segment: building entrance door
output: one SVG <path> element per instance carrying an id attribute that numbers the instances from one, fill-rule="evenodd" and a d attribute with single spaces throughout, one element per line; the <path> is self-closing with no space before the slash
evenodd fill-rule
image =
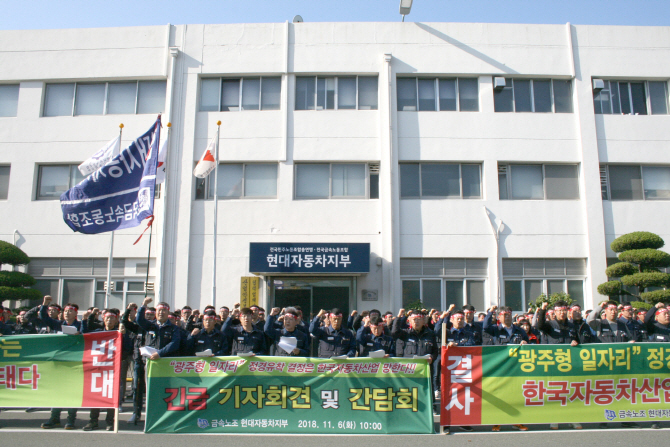
<path id="1" fill-rule="evenodd" d="M 294 277 L 282 278 L 276 277 L 268 281 L 270 287 L 272 307 L 284 308 L 290 306 L 299 305 L 303 312 L 303 317 L 307 325 L 321 309 L 328 311 L 336 307 L 340 309 L 345 317 L 349 314 L 353 303 L 355 287 L 355 278 L 316 278 Z"/>

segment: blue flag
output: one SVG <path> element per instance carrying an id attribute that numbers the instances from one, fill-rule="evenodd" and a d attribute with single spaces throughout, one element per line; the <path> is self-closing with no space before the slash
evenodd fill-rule
<path id="1" fill-rule="evenodd" d="M 108 163 L 91 174 L 78 184 L 62 194 L 60 199 L 64 222 L 74 231 L 89 234 L 95 234 L 138 226 L 145 219 L 153 215 L 154 196 L 159 146 L 161 122 L 159 117 L 150 129 L 124 149 Z"/>

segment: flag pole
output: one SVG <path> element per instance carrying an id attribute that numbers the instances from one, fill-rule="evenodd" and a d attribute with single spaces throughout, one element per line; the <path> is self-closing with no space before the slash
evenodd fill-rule
<path id="1" fill-rule="evenodd" d="M 214 184 L 214 207 L 213 230 L 213 261 L 212 284 L 212 303 L 216 308 L 216 291 L 217 255 L 217 224 L 218 202 L 218 175 L 219 153 L 219 147 L 220 129 L 221 121 L 217 121 L 217 138 L 214 158 L 216 163 L 215 167 Z"/>
<path id="2" fill-rule="evenodd" d="M 112 230 L 110 240 L 110 246 L 108 259 L 107 274 L 106 282 L 104 306 L 105 309 L 109 308 L 109 300 L 111 293 L 111 278 L 113 258 L 114 232 Z M 122 122 L 119 126 L 119 147 L 121 147 L 122 131 L 124 126 Z"/>
<path id="3" fill-rule="evenodd" d="M 148 291 L 147 286 L 148 285 L 149 273 L 150 257 L 151 251 L 151 242 L 152 234 L 153 220 L 152 218 L 149 230 L 150 231 L 149 242 L 149 246 L 147 258 L 147 271 L 145 281 L 145 295 Z M 169 121 L 167 124 L 168 131 L 167 129 L 167 136 L 165 141 L 169 141 L 171 129 L 171 124 Z M 166 185 L 167 181 L 165 178 L 164 182 Z M 155 294 L 155 289 L 154 292 Z"/>

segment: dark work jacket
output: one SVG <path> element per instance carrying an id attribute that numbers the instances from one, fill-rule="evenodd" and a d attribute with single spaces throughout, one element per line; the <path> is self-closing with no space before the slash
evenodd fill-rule
<path id="1" fill-rule="evenodd" d="M 575 330 L 571 323 L 566 318 L 565 323 L 563 323 L 557 320 L 551 320 L 547 321 L 545 318 L 546 310 L 540 308 L 537 312 L 537 319 L 535 327 L 541 331 L 545 336 L 547 344 L 571 344 L 572 340 L 579 342 L 579 339 Z"/>
<path id="2" fill-rule="evenodd" d="M 198 352 L 202 352 L 208 349 L 211 349 L 213 356 L 223 356 L 225 352 L 225 347 L 226 343 L 224 335 L 215 329 L 210 333 L 203 329 L 195 336 L 188 334 L 186 345 L 186 351 L 183 355 L 193 356 Z"/>
<path id="3" fill-rule="evenodd" d="M 473 331 L 471 326 L 465 326 L 460 329 L 455 329 L 452 324 L 452 327 L 447 331 L 446 336 L 446 340 L 447 344 L 452 342 L 457 344 L 459 346 L 476 346 L 478 338 Z"/>
<path id="4" fill-rule="evenodd" d="M 588 324 L 596 333 L 598 340 L 602 343 L 624 343 L 632 340 L 635 341 L 633 336 L 629 331 L 625 323 L 617 320 L 616 323 L 617 330 L 613 332 L 609 323 L 607 320 L 595 319 Z"/>
<path id="5" fill-rule="evenodd" d="M 252 332 L 246 332 L 242 326 L 238 326 L 232 327 L 232 318 L 229 317 L 223 325 L 221 331 L 224 336 L 225 345 L 224 350 L 229 355 L 235 356 L 239 353 L 252 353 L 256 355 L 267 355 L 267 349 L 264 332 L 252 325 Z"/>
<path id="6" fill-rule="evenodd" d="M 598 338 L 593 329 L 588 324 L 585 319 L 582 319 L 577 322 L 574 320 L 569 320 L 569 326 L 571 330 L 575 333 L 570 335 L 576 335 L 580 344 L 584 344 L 595 343 L 599 342 Z"/>
<path id="7" fill-rule="evenodd" d="M 4 322 L 0 321 L 0 335 L 4 335 L 7 336 L 12 334 L 12 331 L 9 325 L 5 324 Z"/>
<path id="8" fill-rule="evenodd" d="M 433 363 L 438 355 L 438 347 L 434 332 L 426 326 L 419 332 L 411 328 L 403 329 L 407 317 L 402 317 L 394 320 L 391 333 L 396 342 L 396 356 L 399 357 L 411 358 L 416 355 L 421 356 L 430 355 Z"/>
<path id="9" fill-rule="evenodd" d="M 276 316 L 272 315 L 269 315 L 265 324 L 264 331 L 267 336 L 274 344 L 274 355 L 279 356 L 294 356 L 307 357 L 309 354 L 309 338 L 297 325 L 292 333 L 284 328 L 276 324 Z M 281 337 L 295 337 L 297 342 L 297 347 L 301 352 L 297 355 L 286 351 L 278 345 Z"/>
<path id="10" fill-rule="evenodd" d="M 346 355 L 353 358 L 356 354 L 356 344 L 354 332 L 342 326 L 338 330 L 334 330 L 331 325 L 325 328 L 320 326 L 321 322 L 319 315 L 315 316 L 310 325 L 310 333 L 319 341 L 318 356 L 321 358 L 330 358 L 334 356 L 339 356 Z"/>
<path id="11" fill-rule="evenodd" d="M 145 345 L 146 332 L 134 321 L 129 320 L 130 309 L 126 309 L 121 319 L 121 323 L 123 324 L 126 329 L 127 333 L 133 342 L 133 350 L 132 354 L 134 362 L 142 362 L 142 357 L 140 353 L 140 348 Z"/>
<path id="12" fill-rule="evenodd" d="M 644 323 L 649 333 L 649 341 L 654 342 L 670 342 L 670 326 L 665 326 L 656 321 L 655 317 L 657 309 L 654 305 L 646 314 L 644 319 Z"/>
<path id="13" fill-rule="evenodd" d="M 492 319 L 492 313 L 488 312 L 483 323 L 483 330 L 492 337 L 494 346 L 495 345 L 520 344 L 522 340 L 528 342 L 528 337 L 524 330 L 513 324 L 512 327 L 511 335 L 503 325 L 499 324 L 493 324 Z"/>
<path id="14" fill-rule="evenodd" d="M 13 330 L 12 335 L 18 335 L 37 334 L 37 330 L 33 324 L 27 321 L 23 323 L 17 323 L 13 326 Z"/>
<path id="15" fill-rule="evenodd" d="M 39 318 L 40 313 L 41 305 L 39 305 L 27 311 L 24 318 L 32 324 L 35 328 L 38 334 L 44 334 L 52 332 L 47 325 Z"/>
<path id="16" fill-rule="evenodd" d="M 484 332 L 482 322 L 474 321 L 474 319 L 472 323 L 465 323 L 464 329 L 468 330 L 473 334 L 475 345 L 492 345 L 492 338 L 489 334 Z M 437 341 L 441 343 L 441 326 L 443 322 L 447 324 L 447 328 L 450 332 L 454 324 L 450 321 L 451 313 L 450 313 L 442 319 L 438 320 L 435 326 L 438 326 L 438 330 L 436 332 Z"/>
<path id="17" fill-rule="evenodd" d="M 376 338 L 367 327 L 361 326 L 356 334 L 356 340 L 358 347 L 358 357 L 368 357 L 370 352 L 375 351 L 382 350 L 392 358 L 395 354 L 395 344 L 392 337 L 384 334 Z"/>
<path id="18" fill-rule="evenodd" d="M 56 320 L 49 317 L 46 306 L 41 306 L 39 311 L 40 315 L 40 319 L 44 322 L 44 324 L 50 328 L 52 332 L 57 332 L 62 331 L 62 326 L 68 325 L 65 320 L 61 321 Z M 71 326 L 75 327 L 78 332 L 82 333 L 82 326 L 81 321 L 75 320 Z"/>
<path id="19" fill-rule="evenodd" d="M 179 328 L 168 320 L 164 324 L 160 324 L 158 320 L 150 321 L 145 318 L 146 306 L 139 307 L 136 319 L 137 324 L 147 333 L 145 340 L 146 345 L 157 349 L 160 357 L 171 357 L 178 356 L 181 340 L 181 332 Z"/>

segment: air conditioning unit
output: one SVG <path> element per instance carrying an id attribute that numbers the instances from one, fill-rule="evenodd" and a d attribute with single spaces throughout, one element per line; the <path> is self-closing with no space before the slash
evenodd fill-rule
<path id="1" fill-rule="evenodd" d="M 145 285 L 145 292 L 153 292 L 154 290 L 154 283 L 152 282 L 146 282 Z"/>
<path id="2" fill-rule="evenodd" d="M 107 281 L 105 281 L 104 284 L 104 291 L 106 292 L 108 290 Z M 114 288 L 114 281 L 111 281 L 111 289 L 113 292 Z"/>
<path id="3" fill-rule="evenodd" d="M 493 86 L 494 90 L 501 90 L 506 87 L 506 81 L 504 77 L 494 77 L 493 80 Z"/>
<path id="4" fill-rule="evenodd" d="M 593 90 L 594 92 L 598 92 L 605 88 L 604 80 L 600 79 L 593 79 L 592 82 L 593 86 Z"/>

